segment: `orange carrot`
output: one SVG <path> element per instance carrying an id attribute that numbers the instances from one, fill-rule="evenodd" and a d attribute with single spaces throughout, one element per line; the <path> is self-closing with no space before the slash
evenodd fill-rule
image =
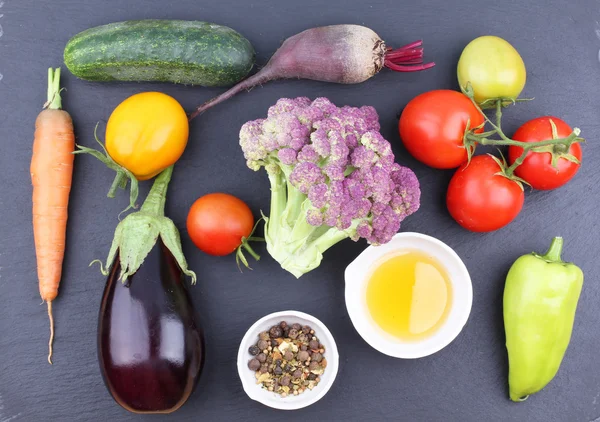
<path id="1" fill-rule="evenodd" d="M 61 109 L 60 84 L 60 67 L 53 71 L 52 67 L 48 71 L 48 101 L 36 119 L 32 158 L 30 170 L 33 188 L 33 231 L 35 244 L 40 295 L 47 304 L 50 323 L 50 333 L 48 361 L 51 365 L 52 347 L 54 335 L 54 324 L 52 312 L 52 301 L 57 297 L 64 257 L 69 195 L 71 189 L 75 141 L 72 120 L 69 114 Z"/>

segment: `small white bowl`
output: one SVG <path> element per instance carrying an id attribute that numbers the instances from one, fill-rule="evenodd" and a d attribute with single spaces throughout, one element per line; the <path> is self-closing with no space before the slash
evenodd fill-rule
<path id="1" fill-rule="evenodd" d="M 262 318 L 253 324 L 246 333 L 240 344 L 237 363 L 238 371 L 244 390 L 250 398 L 272 408 L 284 410 L 294 410 L 308 406 L 318 401 L 329 391 L 337 375 L 339 364 L 339 355 L 335 341 L 331 333 L 321 321 L 306 313 L 291 310 L 272 313 Z M 248 368 L 248 362 L 252 357 L 248 351 L 249 347 L 257 342 L 259 333 L 266 331 L 271 327 L 280 323 L 285 320 L 290 325 L 296 323 L 309 326 L 315 330 L 315 334 L 325 349 L 324 357 L 327 361 L 327 365 L 319 383 L 313 390 L 308 390 L 296 396 L 292 395 L 283 398 L 278 394 L 264 389 L 260 384 L 256 384 L 255 372 Z"/>
<path id="2" fill-rule="evenodd" d="M 472 305 L 472 286 L 470 277 L 467 269 L 463 262 L 453 249 L 441 241 L 433 237 L 418 233 L 405 232 L 395 235 L 389 243 L 378 246 L 369 246 L 346 268 L 345 275 L 346 286 L 345 291 L 346 306 L 354 327 L 367 343 L 380 352 L 396 358 L 413 359 L 427 356 L 437 352 L 453 341 L 461 331 L 468 319 Z M 405 249 L 421 251 L 437 260 L 446 270 L 450 279 L 452 290 L 452 301 L 450 311 L 443 325 L 433 334 L 425 339 L 413 342 L 404 342 L 384 332 L 371 317 L 366 301 L 366 292 L 369 274 L 373 270 L 372 265 L 385 256 Z"/>

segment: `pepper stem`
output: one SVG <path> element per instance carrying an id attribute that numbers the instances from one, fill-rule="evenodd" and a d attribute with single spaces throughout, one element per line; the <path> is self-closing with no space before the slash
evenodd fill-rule
<path id="1" fill-rule="evenodd" d="M 140 210 L 141 211 L 156 216 L 164 216 L 167 189 L 171 178 L 174 166 L 172 164 L 171 166 L 162 171 L 156 178 L 149 193 Z"/>
<path id="2" fill-rule="evenodd" d="M 541 257 L 542 258 L 549 262 L 562 262 L 560 255 L 562 251 L 563 245 L 563 237 L 554 237 L 550 246 L 546 254 Z"/>

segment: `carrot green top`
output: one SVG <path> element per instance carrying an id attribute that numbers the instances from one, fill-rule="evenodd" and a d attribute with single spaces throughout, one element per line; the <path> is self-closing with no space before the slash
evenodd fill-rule
<path id="1" fill-rule="evenodd" d="M 61 91 L 60 84 L 60 68 L 53 69 L 49 67 L 48 72 L 48 88 L 47 101 L 44 108 L 55 109 L 60 109 L 62 108 L 60 92 Z"/>

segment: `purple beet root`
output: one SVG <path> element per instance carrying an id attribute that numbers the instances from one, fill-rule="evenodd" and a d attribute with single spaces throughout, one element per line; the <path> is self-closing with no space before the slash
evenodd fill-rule
<path id="1" fill-rule="evenodd" d="M 434 63 L 423 64 L 423 56 L 422 41 L 418 41 L 397 49 L 392 49 L 386 46 L 384 41 L 371 29 L 358 25 L 333 25 L 309 29 L 288 38 L 259 72 L 235 85 L 231 89 L 199 106 L 190 116 L 190 120 L 212 107 L 228 99 L 243 90 L 247 90 L 273 80 L 294 78 L 348 84 L 361 83 L 375 75 L 384 67 L 400 72 L 408 72 L 424 70 L 433 67 Z"/>

